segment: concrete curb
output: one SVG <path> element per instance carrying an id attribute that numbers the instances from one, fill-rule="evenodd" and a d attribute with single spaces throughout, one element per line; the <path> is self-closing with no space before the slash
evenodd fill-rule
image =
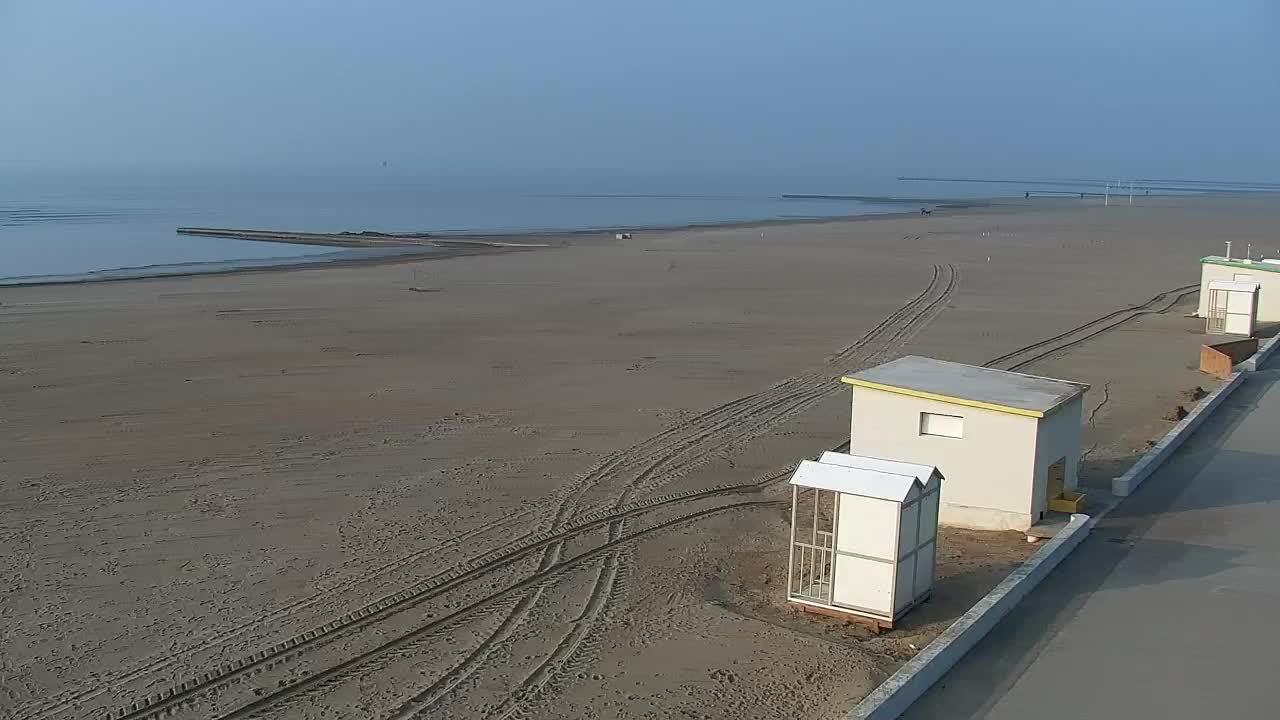
<path id="1" fill-rule="evenodd" d="M 1270 356 L 1275 350 L 1280 339 L 1280 335 L 1277 335 L 1262 345 L 1254 355 L 1240 363 L 1239 368 L 1245 371 L 1252 372 L 1257 370 Z"/>
<path id="2" fill-rule="evenodd" d="M 1121 476 L 1112 479 L 1112 491 L 1115 496 L 1124 497 L 1133 493 L 1186 439 L 1222 402 L 1242 384 L 1247 373 L 1242 371 L 1234 372 L 1229 381 L 1209 394 L 1182 420 Z M 1244 362 L 1248 362 L 1262 352 L 1260 352 Z"/>
<path id="3" fill-rule="evenodd" d="M 899 717 L 916 700 L 949 670 L 1063 560 L 1085 538 L 1096 521 L 1087 515 L 1075 514 L 1063 529 L 940 635 L 849 712 L 845 720 L 892 720 Z"/>

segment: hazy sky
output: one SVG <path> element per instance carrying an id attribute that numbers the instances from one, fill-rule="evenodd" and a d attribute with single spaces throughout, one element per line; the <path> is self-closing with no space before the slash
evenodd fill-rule
<path id="1" fill-rule="evenodd" d="M 626 168 L 645 170 L 796 172 L 817 169 L 875 175 L 929 173 L 1280 178 L 1280 3 L 1273 0 L 1079 0 L 1053 3 L 1030 0 L 830 0 L 826 2 L 732 0 L 439 0 L 308 2 L 300 0 L 0 0 L 0 167 L 27 168 L 368 167 L 386 160 L 403 169 Z"/>

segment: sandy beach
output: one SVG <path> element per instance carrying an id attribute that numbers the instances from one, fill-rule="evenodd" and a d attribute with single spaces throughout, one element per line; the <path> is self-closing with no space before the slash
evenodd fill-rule
<path id="1" fill-rule="evenodd" d="M 1204 323 L 1194 318 L 1199 257 L 1221 251 L 1225 239 L 1277 257 L 1280 203 L 1243 198 L 1141 198 L 1137 206 L 1018 201 L 934 215 L 636 232 L 631 240 L 577 236 L 536 251 L 339 267 L 0 290 L 0 716 L 19 718 L 143 717 L 428 718 L 836 717 L 891 673 L 1033 551 L 1020 534 L 943 532 L 935 597 L 885 635 L 786 611 L 787 470 L 796 462 L 848 441 L 848 406 L 838 375 L 911 353 L 1087 382 L 1084 482 L 1098 489 L 1171 425 L 1176 407 L 1216 381 L 1195 369 Z"/>

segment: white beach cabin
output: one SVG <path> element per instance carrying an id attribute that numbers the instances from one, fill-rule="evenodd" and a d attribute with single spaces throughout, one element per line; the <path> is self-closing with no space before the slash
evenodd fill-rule
<path id="1" fill-rule="evenodd" d="M 1207 283 L 1206 315 L 1206 334 L 1234 334 L 1248 337 L 1253 335 L 1258 309 L 1258 298 L 1259 284 L 1254 282 L 1221 280 L 1212 280 Z"/>
<path id="2" fill-rule="evenodd" d="M 866 621 L 887 629 L 903 614 L 927 598 L 933 587 L 941 474 L 931 466 L 827 452 L 817 461 L 803 461 L 790 480 L 793 492 L 791 551 L 789 563 L 788 601 L 798 609 Z"/>
<path id="3" fill-rule="evenodd" d="M 1254 260 L 1215 256 L 1201 258 L 1201 283 L 1197 316 L 1208 319 L 1210 315 L 1209 303 L 1211 298 L 1210 283 L 1217 281 L 1256 283 L 1258 287 L 1256 301 L 1256 322 L 1267 323 L 1280 321 L 1280 260 L 1272 259 Z"/>
<path id="4" fill-rule="evenodd" d="M 853 388 L 849 453 L 877 457 L 890 457 L 936 467 L 948 478 L 942 493 L 941 524 L 984 530 L 1028 530 L 1049 511 L 1078 512 L 1085 497 L 1075 491 L 1081 447 L 1082 401 L 1088 385 L 914 356 L 909 356 L 841 378 Z"/>

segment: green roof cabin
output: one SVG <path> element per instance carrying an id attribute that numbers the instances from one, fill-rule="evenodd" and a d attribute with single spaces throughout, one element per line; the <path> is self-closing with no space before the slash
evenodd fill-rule
<path id="1" fill-rule="evenodd" d="M 1223 281 L 1253 283 L 1258 285 L 1256 320 L 1260 323 L 1280 322 L 1280 259 L 1263 259 L 1257 260 L 1233 258 L 1226 256 L 1208 256 L 1201 259 L 1201 282 L 1197 317 L 1207 318 L 1210 314 L 1210 283 Z"/>

